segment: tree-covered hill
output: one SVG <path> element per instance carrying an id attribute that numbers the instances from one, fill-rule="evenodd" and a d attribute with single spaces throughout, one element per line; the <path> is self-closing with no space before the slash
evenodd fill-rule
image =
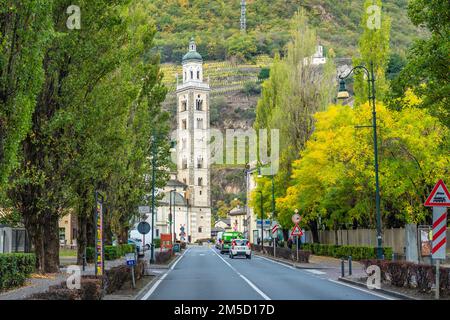
<path id="1" fill-rule="evenodd" d="M 240 6 L 241 0 L 151 0 L 150 10 L 159 31 L 156 43 L 161 53 L 163 62 L 178 62 L 185 52 L 189 37 L 195 34 L 198 44 L 198 49 L 206 60 L 224 60 L 232 56 L 244 58 L 251 58 L 255 55 L 264 54 L 272 54 L 283 49 L 289 37 L 289 20 L 300 7 L 305 8 L 313 25 L 317 29 L 320 42 L 328 48 L 333 48 L 338 56 L 351 56 L 355 51 L 361 30 L 360 23 L 363 7 L 363 0 L 247 0 L 247 34 L 241 34 L 240 29 Z M 402 51 L 410 45 L 413 38 L 419 34 L 406 15 L 408 0 L 384 0 L 383 5 L 383 12 L 392 18 L 391 47 L 394 51 Z"/>

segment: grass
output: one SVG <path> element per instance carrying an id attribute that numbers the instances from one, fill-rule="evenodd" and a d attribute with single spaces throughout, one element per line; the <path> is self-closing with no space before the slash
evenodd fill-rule
<path id="1" fill-rule="evenodd" d="M 59 253 L 60 257 L 76 257 L 77 255 L 77 250 L 75 249 L 66 249 L 60 248 L 60 252 Z"/>

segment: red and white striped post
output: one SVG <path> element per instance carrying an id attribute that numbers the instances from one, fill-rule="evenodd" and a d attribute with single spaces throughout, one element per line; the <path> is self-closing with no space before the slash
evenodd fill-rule
<path id="1" fill-rule="evenodd" d="M 424 205 L 433 207 L 433 219 L 432 232 L 433 236 L 432 241 L 432 259 L 436 261 L 436 285 L 435 298 L 439 300 L 440 280 L 440 260 L 446 259 L 446 246 L 447 240 L 446 236 L 447 224 L 447 207 L 450 207 L 450 193 L 442 180 L 439 180 L 433 189 L 430 195 L 427 199 Z"/>

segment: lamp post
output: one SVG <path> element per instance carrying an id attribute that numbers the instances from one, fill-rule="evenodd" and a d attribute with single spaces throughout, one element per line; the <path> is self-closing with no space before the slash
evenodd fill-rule
<path id="1" fill-rule="evenodd" d="M 369 103 L 372 107 L 372 126 L 373 130 L 374 152 L 375 181 L 376 189 L 376 210 L 377 232 L 377 258 L 382 260 L 382 241 L 381 222 L 380 201 L 379 174 L 378 153 L 377 130 L 376 105 L 376 99 L 375 95 L 376 93 L 375 84 L 376 78 L 375 80 L 373 61 L 370 64 L 370 72 L 366 67 L 361 65 L 355 67 L 345 76 L 339 76 L 340 80 L 340 87 L 338 95 L 338 99 L 345 99 L 349 98 L 349 94 L 347 90 L 346 91 L 345 79 L 349 77 L 352 73 L 364 72 L 367 77 L 368 82 L 369 96 Z"/>
<path id="2" fill-rule="evenodd" d="M 260 193 L 260 200 L 261 218 L 261 252 L 263 252 L 264 242 L 263 244 L 264 239 L 263 228 L 263 222 L 264 217 L 263 208 L 263 193 L 262 191 L 258 191 L 256 192 Z"/>
<path id="3" fill-rule="evenodd" d="M 152 166 L 152 182 L 151 211 L 152 219 L 151 232 L 151 255 L 150 262 L 151 264 L 155 263 L 154 236 L 155 230 L 154 225 L 155 227 L 155 199 L 156 179 L 156 175 L 157 145 L 157 139 L 161 137 L 161 134 L 153 133 L 151 137 L 151 152 L 152 158 L 151 162 Z M 175 146 L 175 142 L 171 140 L 171 145 L 170 152 L 174 151 Z"/>
<path id="4" fill-rule="evenodd" d="M 175 217 L 175 195 L 176 189 L 171 189 L 173 190 L 170 190 L 169 211 L 170 210 L 169 216 L 170 232 L 172 236 L 172 230 L 173 232 L 173 237 L 171 236 L 173 243 L 175 243 L 176 237 Z M 172 193 L 174 194 L 173 199 L 173 203 L 172 200 Z M 172 213 L 172 202 L 173 204 L 173 209 L 174 209 Z M 173 224 L 172 224 L 172 220 L 173 220 Z M 172 226 L 173 225 L 174 228 L 172 228 Z"/>

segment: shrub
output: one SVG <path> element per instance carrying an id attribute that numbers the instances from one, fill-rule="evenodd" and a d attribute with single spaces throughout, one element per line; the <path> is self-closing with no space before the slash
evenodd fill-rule
<path id="1" fill-rule="evenodd" d="M 67 285 L 65 281 L 60 283 L 59 285 L 50 286 L 48 291 L 41 293 L 37 293 L 30 296 L 25 299 L 28 300 L 101 300 L 103 296 L 102 283 L 102 279 L 98 277 L 92 276 L 82 276 L 80 283 L 81 287 L 82 288 L 73 290 L 67 288 Z"/>
<path id="2" fill-rule="evenodd" d="M 161 239 L 155 239 L 153 240 L 155 247 L 156 248 L 160 248 L 161 246 Z"/>
<path id="3" fill-rule="evenodd" d="M 376 265 L 380 267 L 382 280 L 398 287 L 415 287 L 420 292 L 425 293 L 429 293 L 435 283 L 435 267 L 431 265 L 421 264 L 416 264 L 411 262 L 399 261 L 379 260 L 371 259 L 371 260 L 362 260 L 366 271 L 370 265 Z M 440 268 L 440 288 L 443 294 L 450 294 L 450 269 L 446 268 Z"/>
<path id="4" fill-rule="evenodd" d="M 155 256 L 156 264 L 162 264 L 166 263 L 170 260 L 172 256 L 172 252 L 169 250 L 167 251 L 160 251 L 155 253 Z"/>
<path id="5" fill-rule="evenodd" d="M 123 245 L 112 246 L 108 245 L 104 247 L 104 254 L 105 260 L 113 260 L 118 259 L 124 256 L 128 253 L 132 253 L 135 252 L 135 245 L 133 244 L 121 244 Z M 87 261 L 90 263 L 94 262 L 95 258 L 95 248 L 91 247 L 87 247 L 86 250 Z"/>
<path id="6" fill-rule="evenodd" d="M 303 249 L 311 251 L 311 253 L 317 255 L 328 256 L 338 258 L 347 258 L 351 255 L 353 260 L 375 259 L 377 255 L 377 247 L 361 246 L 343 246 L 323 244 L 313 243 L 307 243 L 302 245 Z M 392 248 L 388 247 L 384 247 L 383 252 L 386 259 L 391 259 L 392 255 Z"/>
<path id="7" fill-rule="evenodd" d="M 0 254 L 0 291 L 23 285 L 25 281 L 35 269 L 36 259 L 34 254 L 22 253 L 13 253 L 11 254 Z"/>

